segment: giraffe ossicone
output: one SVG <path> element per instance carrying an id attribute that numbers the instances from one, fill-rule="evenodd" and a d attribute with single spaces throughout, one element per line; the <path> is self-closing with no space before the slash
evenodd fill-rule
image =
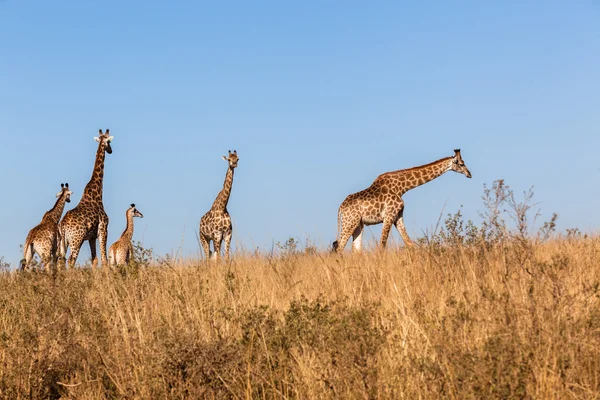
<path id="1" fill-rule="evenodd" d="M 471 174 L 463 161 L 460 150 L 455 148 L 453 157 L 446 157 L 425 165 L 407 169 L 384 173 L 378 176 L 370 187 L 362 191 L 347 196 L 340 206 L 338 212 L 338 229 L 337 238 L 332 247 L 333 251 L 342 252 L 351 236 L 353 240 L 352 246 L 355 251 L 361 251 L 364 226 L 373 225 L 383 223 L 380 244 L 382 248 L 386 246 L 392 224 L 396 226 L 406 246 L 414 246 L 406 230 L 403 219 L 404 207 L 403 194 L 410 190 L 437 178 L 448 171 L 455 171 L 471 179 Z"/>
<path id="2" fill-rule="evenodd" d="M 227 207 L 231 192 L 233 181 L 234 170 L 238 164 L 239 158 L 235 149 L 233 153 L 229 149 L 228 156 L 221 156 L 228 163 L 228 167 L 223 187 L 217 196 L 211 208 L 200 220 L 199 235 L 199 239 L 207 259 L 211 258 L 210 241 L 212 241 L 214 249 L 212 255 L 212 259 L 218 259 L 220 256 L 221 243 L 224 242 L 224 247 L 225 259 L 229 258 L 230 245 L 232 236 L 232 227 L 231 218 L 228 212 Z"/>

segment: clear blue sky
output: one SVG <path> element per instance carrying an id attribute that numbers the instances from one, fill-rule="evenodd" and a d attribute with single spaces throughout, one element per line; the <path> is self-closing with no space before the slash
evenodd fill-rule
<path id="1" fill-rule="evenodd" d="M 0 0 L 0 111 L 2 154 L 0 161 L 0 254 L 15 264 L 21 257 L 19 246 L 52 204 L 60 183 L 68 181 L 76 194 L 68 209 L 76 205 L 92 171 L 98 129 L 111 128 L 114 152 L 106 159 L 104 201 L 110 219 L 109 242 L 116 240 L 125 226 L 125 209 L 134 201 L 146 217 L 136 221 L 135 237 L 161 255 L 182 246 L 184 256 L 199 254 L 196 236 L 199 221 L 221 189 L 227 166 L 220 156 L 236 148 L 240 157 L 229 207 L 234 223 L 234 245 L 269 249 L 274 241 L 309 237 L 323 246 L 335 239 L 337 208 L 346 195 L 368 187 L 379 173 L 427 163 L 449 155 L 459 146 L 474 179 L 450 173 L 405 195 L 407 229 L 415 237 L 434 225 L 446 201 L 446 212 L 462 209 L 468 218 L 476 218 L 481 206 L 482 185 L 502 177 L 519 192 L 533 185 L 544 216 L 558 211 L 561 228 L 577 226 L 588 231 L 598 230 L 600 186 L 600 4 L 597 0 L 559 1 L 335 2 L 331 1 L 271 2 L 37 1 Z M 90 254 L 86 244 L 79 261 Z M 380 233 L 373 227 L 366 238 Z"/>

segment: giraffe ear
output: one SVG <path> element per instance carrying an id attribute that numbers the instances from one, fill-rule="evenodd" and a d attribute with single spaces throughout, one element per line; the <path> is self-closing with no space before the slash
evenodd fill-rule
<path id="1" fill-rule="evenodd" d="M 222 156 L 222 158 L 224 161 L 228 161 L 228 158 L 224 156 Z"/>
<path id="2" fill-rule="evenodd" d="M 108 142 L 111 142 L 113 140 L 114 136 L 109 136 L 108 138 Z"/>
<path id="3" fill-rule="evenodd" d="M 94 140 L 99 143 L 100 142 L 100 138 L 98 137 L 94 137 Z"/>

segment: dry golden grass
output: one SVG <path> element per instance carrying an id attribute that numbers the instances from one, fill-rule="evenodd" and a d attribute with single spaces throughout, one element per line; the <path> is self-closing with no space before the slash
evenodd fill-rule
<path id="1" fill-rule="evenodd" d="M 397 250 L 339 257 L 328 254 L 289 254 L 279 258 L 239 256 L 230 264 L 213 265 L 202 263 L 133 268 L 119 272 L 84 269 L 62 271 L 52 277 L 43 273 L 5 273 L 0 276 L 0 398 L 305 398 L 557 398 L 600 398 L 600 239 L 575 237 L 522 247 L 517 243 L 444 246 L 428 245 L 412 250 Z"/>

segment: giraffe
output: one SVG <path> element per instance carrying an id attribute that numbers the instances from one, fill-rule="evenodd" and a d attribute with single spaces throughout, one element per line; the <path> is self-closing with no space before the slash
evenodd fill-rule
<path id="1" fill-rule="evenodd" d="M 38 253 L 46 270 L 49 271 L 51 263 L 56 263 L 59 238 L 58 224 L 63 212 L 66 203 L 70 203 L 70 198 L 73 193 L 69 188 L 68 183 L 64 184 L 61 183 L 61 191 L 56 195 L 57 199 L 52 209 L 45 213 L 40 223 L 29 232 L 26 239 L 24 247 L 24 257 L 21 261 L 21 269 L 28 269 L 35 253 Z"/>
<path id="2" fill-rule="evenodd" d="M 353 236 L 353 250 L 361 251 L 363 229 L 365 225 L 372 225 L 383 223 L 383 227 L 380 242 L 380 247 L 385 248 L 392 224 L 396 226 L 406 246 L 414 246 L 408 235 L 403 221 L 404 203 L 401 196 L 408 191 L 437 178 L 448 171 L 453 171 L 463 174 L 468 178 L 472 177 L 461 156 L 460 149 L 456 149 L 453 156 L 443 158 L 428 164 L 412 168 L 385 173 L 377 177 L 370 187 L 362 191 L 350 195 L 341 203 L 338 213 L 338 239 L 333 244 L 333 251 L 342 252 L 350 237 Z"/>
<path id="3" fill-rule="evenodd" d="M 200 220 L 199 238 L 205 253 L 207 259 L 211 258 L 210 243 L 212 239 L 214 248 L 213 259 L 217 260 L 220 255 L 221 242 L 224 241 L 224 246 L 225 258 L 229 259 L 229 252 L 232 235 L 232 225 L 230 216 L 228 212 L 227 207 L 232 187 L 234 171 L 238 164 L 239 159 L 236 150 L 232 153 L 230 150 L 227 157 L 222 157 L 228 164 L 228 168 L 223 186 L 223 188 L 217 196 L 211 208 Z"/>
<path id="4" fill-rule="evenodd" d="M 106 241 L 109 219 L 104 209 L 102 199 L 105 153 L 112 154 L 111 143 L 114 137 L 109 135 L 109 128 L 103 134 L 100 128 L 99 136 L 94 138 L 98 144 L 92 176 L 85 188 L 81 199 L 78 205 L 66 213 L 59 226 L 61 237 L 59 252 L 61 259 L 66 261 L 66 252 L 70 245 L 71 251 L 68 261 L 70 268 L 74 267 L 81 247 L 85 240 L 89 241 L 93 267 L 96 267 L 98 262 L 96 254 L 96 239 L 100 240 L 100 246 L 102 265 L 107 265 Z"/>
<path id="5" fill-rule="evenodd" d="M 117 241 L 110 246 L 109 250 L 110 266 L 128 265 L 133 255 L 132 239 L 134 228 L 134 217 L 138 217 L 143 218 L 143 214 L 136 208 L 135 204 L 131 204 L 126 213 L 127 224 L 125 230 Z"/>

